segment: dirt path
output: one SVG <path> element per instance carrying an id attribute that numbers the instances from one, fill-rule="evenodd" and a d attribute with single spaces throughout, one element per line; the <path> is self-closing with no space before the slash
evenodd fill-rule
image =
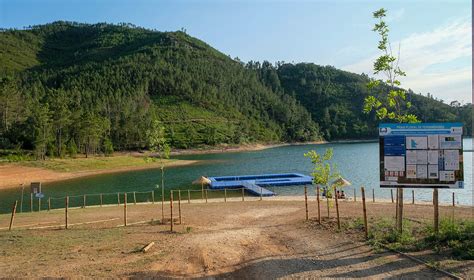
<path id="1" fill-rule="evenodd" d="M 122 223 L 123 207 L 114 206 L 99 208 L 71 209 L 69 213 L 70 222 L 82 224 L 72 226 L 70 230 L 58 230 L 58 226 L 63 222 L 64 214 L 62 210 L 39 213 L 18 214 L 16 225 L 37 225 L 54 227 L 32 230 L 18 229 L 11 232 L 0 230 L 0 277 L 126 277 L 139 278 L 184 277 L 192 278 L 208 277 L 224 279 L 319 278 L 446 278 L 445 276 L 413 261 L 387 252 L 375 252 L 362 242 L 361 235 L 338 233 L 326 227 L 335 221 L 327 220 L 324 227 L 317 225 L 314 219 L 315 211 L 309 211 L 312 218 L 309 222 L 304 222 L 304 204 L 300 201 L 255 201 L 182 204 L 183 224 L 175 226 L 175 233 L 169 233 L 169 224 L 146 223 L 125 227 L 119 227 Z M 161 204 L 131 205 L 127 208 L 129 224 L 141 221 L 149 221 L 161 216 Z M 342 217 L 355 216 L 361 205 L 356 203 L 341 203 Z M 369 206 L 371 213 L 384 216 L 392 212 L 392 204 L 374 204 Z M 416 212 L 415 218 L 430 215 L 432 208 L 426 205 L 415 205 L 410 211 Z M 472 275 L 472 261 L 455 264 L 464 269 L 464 275 Z M 156 244 L 147 254 L 140 253 L 140 248 L 152 241 Z M 471 209 L 457 209 L 456 216 L 469 217 Z M 9 215 L 0 215 L 0 226 L 8 225 Z M 99 223 L 85 224 L 81 223 L 97 220 L 104 221 Z M 165 215 L 169 218 L 169 209 L 166 204 Z M 175 217 L 177 216 L 177 208 L 175 203 Z"/>

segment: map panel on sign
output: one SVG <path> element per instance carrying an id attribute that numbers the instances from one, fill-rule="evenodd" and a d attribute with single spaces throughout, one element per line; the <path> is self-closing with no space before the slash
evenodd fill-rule
<path id="1" fill-rule="evenodd" d="M 428 146 L 427 137 L 406 137 L 406 147 L 407 149 L 420 150 L 426 150 Z"/>

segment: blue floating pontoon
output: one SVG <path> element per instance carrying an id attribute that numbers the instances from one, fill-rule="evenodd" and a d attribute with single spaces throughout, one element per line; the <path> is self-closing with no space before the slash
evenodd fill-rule
<path id="1" fill-rule="evenodd" d="M 271 174 L 255 175 L 233 176 L 209 177 L 211 181 L 210 186 L 211 189 L 238 188 L 244 188 L 248 192 L 255 195 L 270 196 L 276 195 L 275 193 L 263 187 L 266 186 L 279 186 L 302 185 L 312 184 L 312 177 L 297 173 L 284 173 L 280 174 Z"/>

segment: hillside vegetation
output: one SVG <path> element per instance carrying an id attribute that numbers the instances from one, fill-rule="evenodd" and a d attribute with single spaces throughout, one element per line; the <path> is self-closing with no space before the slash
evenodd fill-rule
<path id="1" fill-rule="evenodd" d="M 160 32 L 141 28 L 128 24 L 85 24 L 66 22 L 57 22 L 21 30 L 3 30 L 0 35 L 0 149 L 23 149 L 35 151 L 36 157 L 74 155 L 78 153 L 109 153 L 115 150 L 147 149 L 146 133 L 154 119 L 159 119 L 165 126 L 168 138 L 173 147 L 186 148 L 205 145 L 307 141 L 321 139 L 352 139 L 373 137 L 377 134 L 375 116 L 362 114 L 363 99 L 368 94 L 365 84 L 369 77 L 311 64 L 276 64 L 250 62 L 246 64 L 222 54 L 205 43 L 182 32 Z M 411 93 L 413 109 L 424 121 L 461 121 L 471 125 L 469 106 L 454 108 L 435 100 Z"/>

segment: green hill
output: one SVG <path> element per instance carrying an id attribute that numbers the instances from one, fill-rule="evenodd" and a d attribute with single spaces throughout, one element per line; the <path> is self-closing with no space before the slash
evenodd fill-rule
<path id="1" fill-rule="evenodd" d="M 368 115 L 363 113 L 364 98 L 370 94 L 366 86 L 369 81 L 369 77 L 365 75 L 360 75 L 340 70 L 330 66 L 324 67 L 309 63 L 291 64 L 280 63 L 276 66 L 266 63 L 261 64 L 250 62 L 247 67 L 258 71 L 261 81 L 274 91 L 279 92 L 284 92 L 296 98 L 312 115 L 312 119 L 319 125 L 321 132 L 325 139 L 349 139 L 372 138 L 377 137 L 378 133 L 377 127 L 379 122 L 375 117 L 375 113 Z M 463 122 L 465 127 L 465 135 L 472 135 L 472 105 L 468 104 L 461 107 L 452 107 L 438 100 L 417 94 L 408 89 L 407 100 L 413 104 L 409 113 L 417 115 L 422 122 Z M 388 88 L 382 85 L 378 90 L 388 92 Z"/>
<path id="2" fill-rule="evenodd" d="M 362 114 L 361 109 L 367 77 L 341 71 L 331 67 L 322 67 L 311 64 L 283 64 L 275 66 L 250 62 L 246 65 L 223 54 L 201 41 L 182 32 L 160 32 L 141 28 L 128 24 L 114 25 L 102 23 L 86 24 L 67 22 L 57 22 L 49 24 L 34 26 L 24 30 L 4 30 L 0 32 L 0 149 L 22 148 L 36 151 L 37 155 L 61 156 L 77 152 L 92 153 L 119 150 L 146 149 L 146 132 L 153 120 L 158 119 L 163 123 L 173 147 L 185 148 L 223 143 L 234 144 L 256 142 L 306 141 L 318 139 L 359 138 L 374 137 L 377 122 L 374 117 Z M 463 108 L 453 108 L 440 102 L 413 94 L 414 109 L 428 120 L 464 120 L 460 113 Z"/>

